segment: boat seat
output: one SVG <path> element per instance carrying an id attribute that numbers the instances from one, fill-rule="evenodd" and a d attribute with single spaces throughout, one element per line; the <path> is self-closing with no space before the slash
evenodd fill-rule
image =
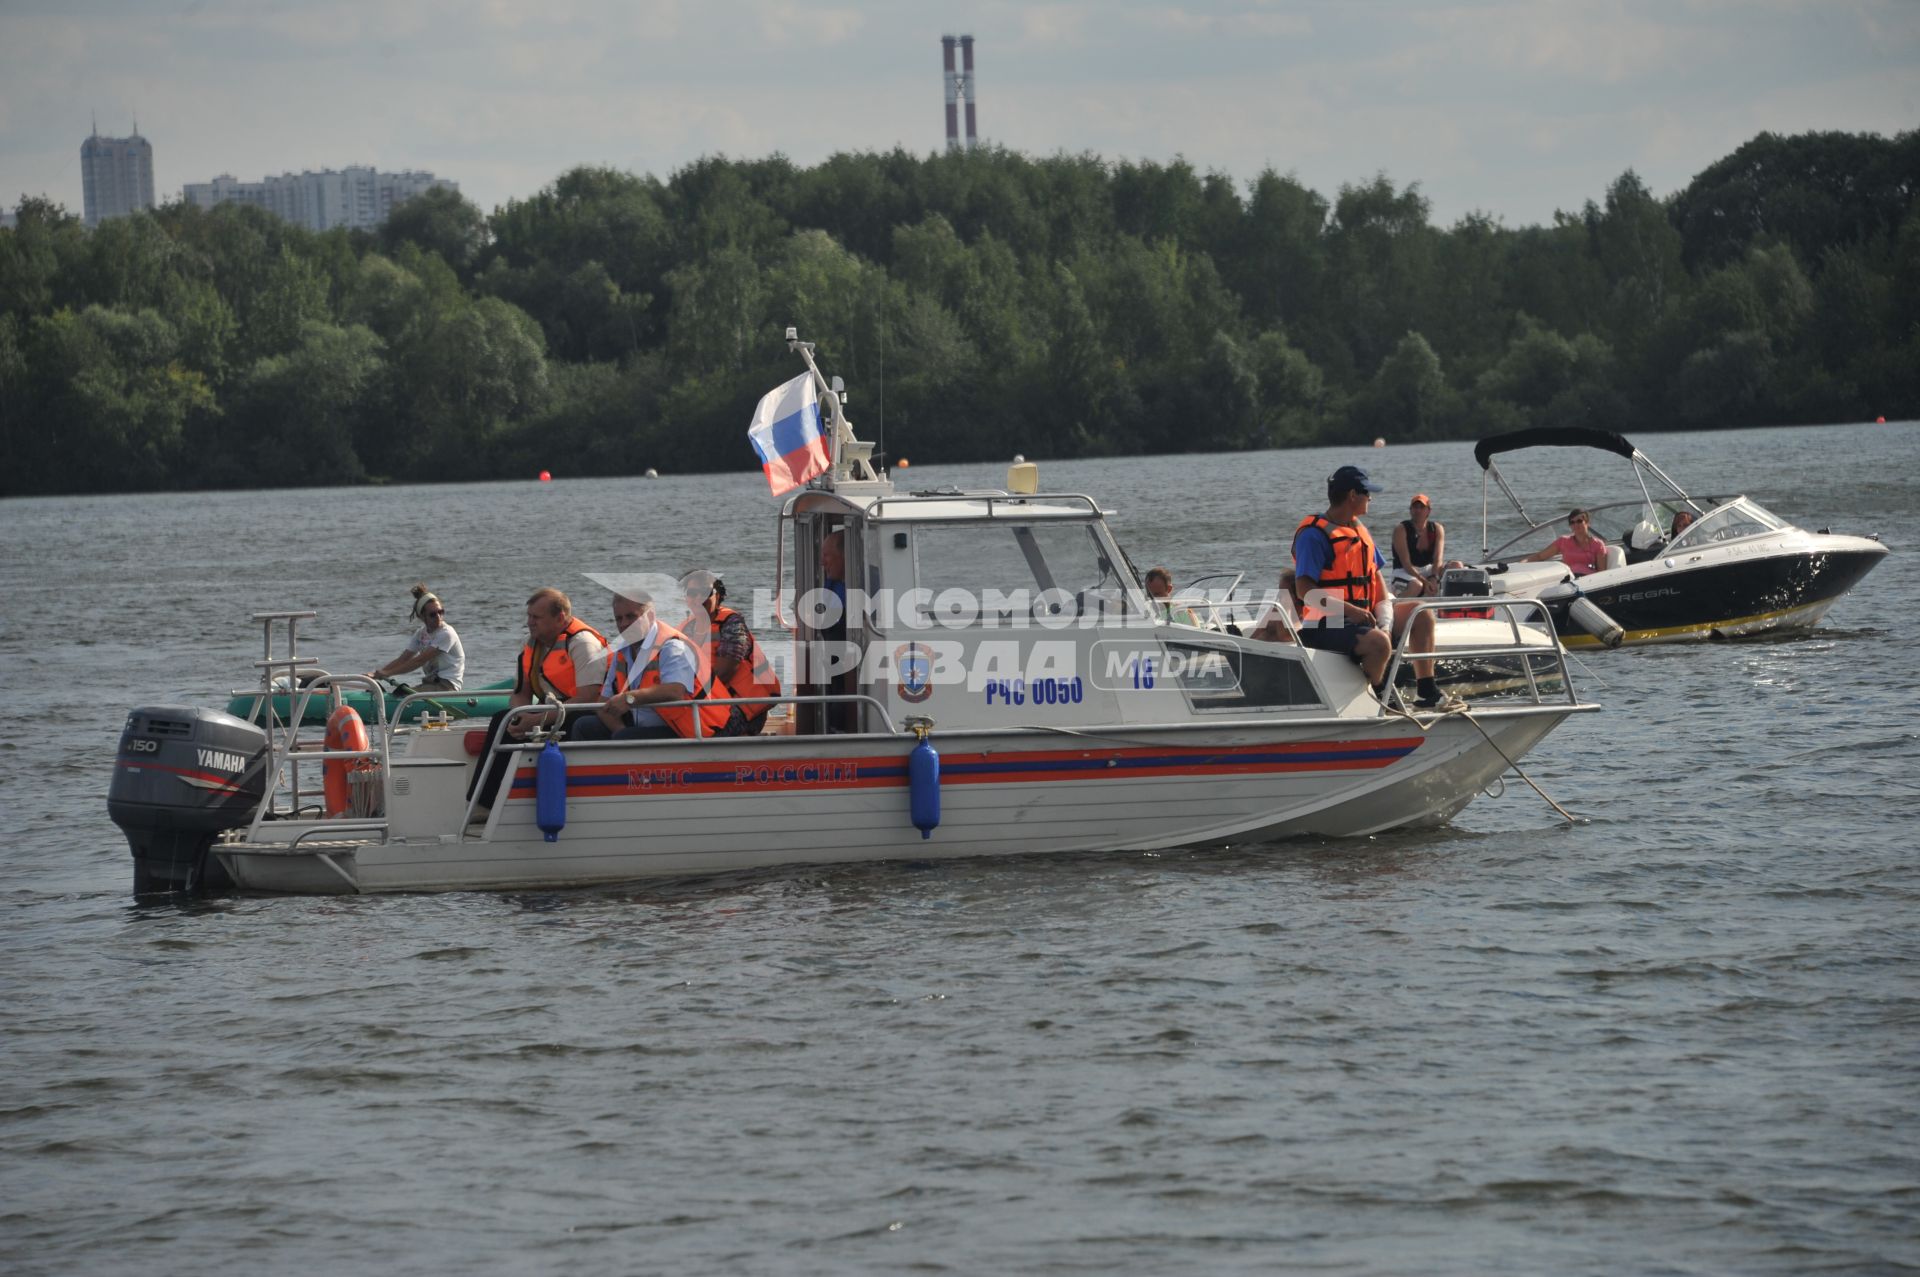
<path id="1" fill-rule="evenodd" d="M 1606 546 L 1606 556 L 1605 569 L 1611 569 L 1620 568 L 1626 566 L 1628 561 L 1625 549 L 1616 543 Z"/>
<path id="2" fill-rule="evenodd" d="M 1642 519 L 1625 533 L 1622 540 L 1626 553 L 1626 562 L 1631 563 L 1643 561 L 1658 551 L 1664 544 L 1666 537 L 1662 529 L 1651 521 Z"/>
<path id="3" fill-rule="evenodd" d="M 1646 548 L 1634 547 L 1627 549 L 1625 555 L 1625 562 L 1630 565 L 1649 561 L 1657 557 L 1663 548 L 1663 543 L 1658 542 Z"/>

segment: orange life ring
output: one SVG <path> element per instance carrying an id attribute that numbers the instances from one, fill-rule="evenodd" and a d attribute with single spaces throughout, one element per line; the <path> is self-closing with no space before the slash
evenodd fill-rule
<path id="1" fill-rule="evenodd" d="M 323 766 L 325 811 L 330 818 L 350 812 L 350 773 L 365 768 L 365 760 L 341 759 L 327 759 Z M 351 706 L 341 705 L 328 717 L 325 735 L 325 747 L 328 751 L 369 749 L 369 742 L 362 718 Z"/>

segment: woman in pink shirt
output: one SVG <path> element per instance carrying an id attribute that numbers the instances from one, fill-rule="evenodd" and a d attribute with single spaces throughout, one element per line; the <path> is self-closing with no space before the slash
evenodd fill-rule
<path id="1" fill-rule="evenodd" d="M 1557 558 L 1564 562 L 1575 576 L 1584 576 L 1605 568 L 1607 547 L 1601 538 L 1590 533 L 1590 513 L 1584 509 L 1574 509 L 1568 517 L 1570 534 L 1559 537 L 1549 546 L 1528 556 L 1524 561 L 1544 561 Z"/>

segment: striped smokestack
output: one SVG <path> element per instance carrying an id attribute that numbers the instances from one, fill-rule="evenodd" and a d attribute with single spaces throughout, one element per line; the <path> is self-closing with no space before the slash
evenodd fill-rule
<path id="1" fill-rule="evenodd" d="M 955 53 L 956 37 L 947 34 L 942 38 L 944 70 L 946 144 L 949 149 L 957 149 L 960 145 L 957 102 L 960 90 L 960 83 L 955 64 Z"/>
<path id="2" fill-rule="evenodd" d="M 965 136 L 967 149 L 973 149 L 977 144 L 976 115 L 976 96 L 973 54 L 974 41 L 972 35 L 962 35 L 960 39 L 962 54 L 962 90 L 965 100 Z"/>

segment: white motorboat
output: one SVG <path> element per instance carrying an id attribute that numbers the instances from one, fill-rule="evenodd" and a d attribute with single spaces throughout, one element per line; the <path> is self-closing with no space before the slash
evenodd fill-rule
<path id="1" fill-rule="evenodd" d="M 1602 646 L 1608 621 L 1620 628 L 1626 645 L 1735 637 L 1809 629 L 1889 552 L 1877 538 L 1800 529 L 1745 495 L 1692 497 L 1624 437 L 1612 432 L 1580 428 L 1540 428 L 1491 437 L 1476 444 L 1475 457 L 1483 470 L 1483 558 L 1497 597 L 1535 597 L 1548 604 L 1567 647 Z M 1510 486 L 1493 458 L 1504 453 L 1547 446 L 1591 448 L 1627 458 L 1640 487 L 1639 498 L 1589 506 L 1593 532 L 1608 543 L 1608 566 L 1576 579 L 1558 562 L 1524 563 L 1522 557 L 1549 544 L 1560 530 L 1559 516 L 1536 520 Z M 1487 486 L 1497 485 L 1528 526 L 1498 546 L 1488 548 Z M 1676 520 L 1687 525 L 1674 534 Z"/>
<path id="2" fill-rule="evenodd" d="M 1500 601 L 1480 657 L 1517 662 L 1506 694 L 1432 713 L 1378 701 L 1346 656 L 1160 619 L 1093 499 L 1038 492 L 1031 467 L 1015 467 L 1006 490 L 899 493 L 874 469 L 810 351 L 789 332 L 827 411 L 833 456 L 829 471 L 786 500 L 776 523 L 779 562 L 793 565 L 792 657 L 779 710 L 791 730 L 746 738 L 573 742 L 534 735 L 499 747 L 512 753 L 509 784 L 480 824 L 465 790 L 485 735 L 443 715 L 419 719 L 372 696 L 365 746 L 316 741 L 305 705 L 282 710 L 267 696 L 252 723 L 215 710 L 162 706 L 133 710 L 121 738 L 109 808 L 133 847 L 136 890 L 219 889 L 308 893 L 423 891 L 591 884 L 782 865 L 1222 845 L 1300 835 L 1357 835 L 1448 820 L 1583 704 L 1575 696 L 1558 647 L 1526 632 L 1546 611 L 1535 601 Z M 340 695 L 365 683 L 363 675 L 327 676 L 297 650 L 299 613 L 260 614 L 269 636 L 261 680 L 308 678 L 302 696 Z M 854 594 L 838 629 L 819 565 L 822 541 L 839 533 Z M 335 796 L 323 802 L 316 774 L 331 767 Z"/>

